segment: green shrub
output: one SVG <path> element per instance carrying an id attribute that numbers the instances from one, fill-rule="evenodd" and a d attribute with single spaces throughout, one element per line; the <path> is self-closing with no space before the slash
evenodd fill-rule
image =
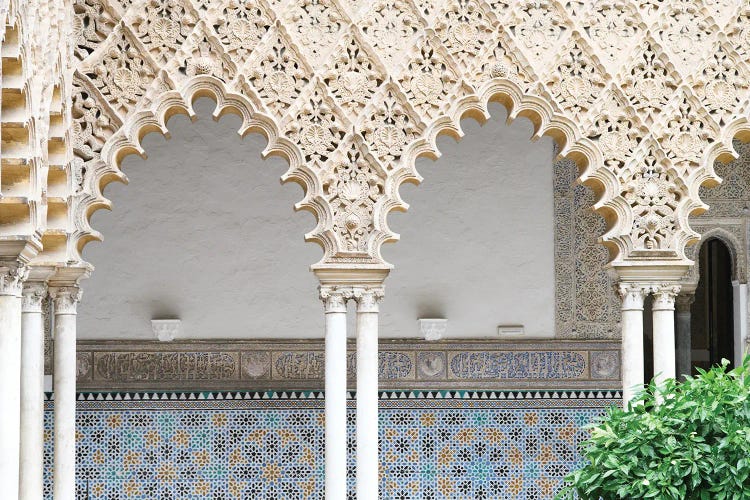
<path id="1" fill-rule="evenodd" d="M 657 388 L 653 382 L 630 404 L 628 411 L 613 406 L 600 422 L 591 426 L 591 438 L 583 444 L 584 466 L 566 477 L 564 489 L 555 497 L 560 500 L 578 497 L 583 500 L 644 499 L 698 499 L 703 500 L 750 499 L 750 357 L 746 357 L 742 366 L 727 372 L 727 360 L 708 371 L 699 370 L 700 374 L 681 383 L 671 380 Z"/>

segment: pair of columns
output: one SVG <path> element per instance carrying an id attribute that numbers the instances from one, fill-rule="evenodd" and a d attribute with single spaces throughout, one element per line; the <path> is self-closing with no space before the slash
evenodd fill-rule
<path id="1" fill-rule="evenodd" d="M 358 500 L 378 499 L 379 470 L 378 449 L 378 302 L 383 296 L 383 287 L 375 288 L 321 286 L 320 296 L 324 303 L 326 321 L 325 344 L 325 494 L 327 499 L 343 499 L 347 498 L 347 329 L 347 303 L 351 298 L 357 302 L 356 335 L 357 340 L 356 365 L 356 490 Z"/>
<path id="2" fill-rule="evenodd" d="M 672 283 L 658 285 L 626 282 L 619 285 L 619 293 L 622 300 L 622 362 L 623 400 L 627 404 L 644 385 L 644 351 L 643 340 L 644 326 L 643 319 L 644 301 L 649 294 L 653 294 L 652 310 L 653 320 L 653 348 L 654 376 L 657 384 L 669 378 L 675 378 L 676 370 L 675 333 L 675 300 L 680 290 L 680 286 Z"/>
<path id="3" fill-rule="evenodd" d="M 77 286 L 49 286 L 43 281 L 26 281 L 28 269 L 23 266 L 4 266 L 0 268 L 0 482 L 5 499 L 39 500 L 43 499 L 44 397 L 44 321 L 41 304 L 48 294 L 53 298 L 54 318 L 54 496 L 55 500 L 73 500 L 75 496 L 76 310 L 81 293 Z"/>

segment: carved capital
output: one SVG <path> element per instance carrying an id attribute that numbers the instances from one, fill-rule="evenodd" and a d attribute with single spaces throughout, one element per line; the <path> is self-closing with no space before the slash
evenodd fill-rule
<path id="1" fill-rule="evenodd" d="M 648 295 L 650 289 L 648 285 L 636 283 L 626 283 L 620 282 L 617 287 L 617 291 L 622 301 L 622 305 L 621 309 L 624 311 L 633 310 L 643 310 L 645 297 Z"/>
<path id="2" fill-rule="evenodd" d="M 352 298 L 353 294 L 351 289 L 346 287 L 326 286 L 319 286 L 319 296 L 324 304 L 324 309 L 326 313 L 346 313 L 346 305 L 348 300 Z"/>
<path id="3" fill-rule="evenodd" d="M 0 296 L 10 296 L 21 297 L 22 293 L 23 283 L 28 276 L 29 269 L 25 264 L 9 261 L 0 262 Z"/>
<path id="4" fill-rule="evenodd" d="M 22 297 L 22 312 L 27 313 L 42 313 L 42 303 L 47 294 L 47 287 L 46 283 L 40 282 L 27 282 L 23 284 Z"/>
<path id="5" fill-rule="evenodd" d="M 690 313 L 692 305 L 695 299 L 694 293 L 684 293 L 678 295 L 675 300 L 676 310 L 680 313 Z"/>
<path id="6" fill-rule="evenodd" d="M 49 291 L 54 303 L 54 314 L 76 314 L 77 310 L 77 303 L 81 300 L 82 292 L 79 287 L 71 286 L 65 286 L 63 287 L 51 287 Z"/>
<path id="7" fill-rule="evenodd" d="M 668 284 L 662 284 L 652 286 L 653 300 L 652 311 L 675 310 L 675 301 L 680 289 L 680 285 Z"/>
<path id="8" fill-rule="evenodd" d="M 355 287 L 353 292 L 354 298 L 357 302 L 357 313 L 377 313 L 379 310 L 378 302 L 384 297 L 384 289 L 381 287 L 374 288 L 366 287 Z"/>

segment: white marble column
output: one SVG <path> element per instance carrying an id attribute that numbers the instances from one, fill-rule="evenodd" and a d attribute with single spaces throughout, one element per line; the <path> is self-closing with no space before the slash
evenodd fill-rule
<path id="1" fill-rule="evenodd" d="M 357 380 L 356 403 L 356 439 L 357 445 L 356 460 L 357 466 L 356 491 L 358 500 L 378 499 L 379 470 L 378 447 L 378 376 L 379 372 L 378 355 L 378 302 L 383 296 L 383 289 L 359 289 L 354 291 L 357 302 L 357 363 L 356 372 Z"/>
<path id="2" fill-rule="evenodd" d="M 676 374 L 679 376 L 691 374 L 692 368 L 691 343 L 691 306 L 695 297 L 693 293 L 685 293 L 677 296 L 675 303 L 676 305 Z"/>
<path id="3" fill-rule="evenodd" d="M 43 425 L 44 411 L 43 407 L 44 397 L 44 329 L 42 309 L 42 302 L 46 296 L 46 284 L 41 282 L 27 282 L 23 287 L 22 316 L 21 394 L 20 459 L 20 477 L 19 492 L 21 500 L 41 500 L 43 496 Z"/>
<path id="4" fill-rule="evenodd" d="M 347 495 L 346 479 L 347 475 L 347 404 L 346 400 L 347 390 L 347 300 L 351 295 L 333 287 L 320 287 L 320 296 L 324 303 L 326 329 L 325 334 L 325 495 L 328 500 L 346 499 Z"/>
<path id="5" fill-rule="evenodd" d="M 733 293 L 734 339 L 734 358 L 735 366 L 739 366 L 742 362 L 747 347 L 750 340 L 747 334 L 747 303 L 748 299 L 747 292 L 747 284 L 732 281 Z"/>
<path id="6" fill-rule="evenodd" d="M 643 318 L 644 300 L 648 292 L 648 287 L 640 284 L 630 283 L 620 283 L 618 290 L 622 301 L 621 311 L 622 341 L 622 360 L 623 400 L 625 404 L 633 399 L 636 393 L 642 389 L 644 384 L 644 357 L 643 334 Z"/>
<path id="7" fill-rule="evenodd" d="M 81 290 L 75 286 L 65 286 L 63 287 L 50 287 L 50 294 L 54 300 L 54 373 L 53 377 L 54 403 L 54 500 L 75 500 L 75 435 L 76 391 L 76 308 L 81 296 Z"/>
<path id="8" fill-rule="evenodd" d="M 2 491 L 1 498 L 14 499 L 18 497 L 19 471 L 20 415 L 20 383 L 22 292 L 23 282 L 28 274 L 28 269 L 24 266 L 14 263 L 0 262 L 0 487 Z"/>
<path id="9" fill-rule="evenodd" d="M 653 296 L 652 310 L 653 316 L 653 338 L 654 378 L 658 384 L 668 379 L 674 379 L 676 374 L 675 324 L 675 299 L 680 289 L 680 285 L 668 284 L 654 286 L 652 290 Z"/>

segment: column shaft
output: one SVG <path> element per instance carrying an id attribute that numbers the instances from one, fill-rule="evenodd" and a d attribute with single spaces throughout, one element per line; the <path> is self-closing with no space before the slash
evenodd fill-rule
<path id="1" fill-rule="evenodd" d="M 382 296 L 382 292 L 366 290 L 361 292 L 354 292 L 358 302 L 357 313 L 357 405 L 356 409 L 357 471 L 356 486 L 357 498 L 361 500 L 377 499 L 379 480 L 378 439 L 379 435 L 378 414 L 378 309 L 377 302 Z"/>
<path id="2" fill-rule="evenodd" d="M 76 305 L 80 297 L 80 290 L 75 287 L 49 289 L 54 299 L 55 324 L 54 329 L 54 373 L 53 377 L 54 393 L 54 500 L 75 500 L 75 430 L 76 398 Z"/>
<path id="3" fill-rule="evenodd" d="M 622 362 L 623 400 L 625 404 L 633 399 L 636 393 L 643 388 L 644 380 L 643 316 L 643 308 L 644 300 L 647 290 L 642 285 L 622 283 L 618 289 L 622 300 L 622 316 L 621 320 L 622 330 Z"/>
<path id="4" fill-rule="evenodd" d="M 19 492 L 21 500 L 41 500 L 43 496 L 43 428 L 44 410 L 43 406 L 44 394 L 44 331 L 42 309 L 42 301 L 46 295 L 46 286 L 42 283 L 27 283 L 23 291 L 21 376 L 21 416 L 20 439 L 20 479 Z"/>
<path id="5" fill-rule="evenodd" d="M 658 384 L 670 378 L 674 379 L 676 374 L 675 324 L 674 312 L 675 306 L 675 299 L 679 291 L 679 285 L 665 285 L 655 286 L 653 290 L 654 299 L 652 307 L 653 319 L 653 331 L 654 377 Z"/>
<path id="6" fill-rule="evenodd" d="M 321 297 L 325 305 L 326 330 L 325 335 L 325 495 L 328 500 L 344 499 L 348 496 L 346 483 L 347 473 L 347 407 L 346 403 L 347 383 L 347 348 L 346 299 L 341 291 L 321 288 Z"/>
<path id="7" fill-rule="evenodd" d="M 2 487 L 2 498 L 16 499 L 18 495 L 19 473 L 20 410 L 20 364 L 21 354 L 22 284 L 27 274 L 26 269 L 13 263 L 0 263 L 0 483 Z"/>
<path id="8" fill-rule="evenodd" d="M 694 298 L 694 294 L 682 294 L 677 297 L 676 302 L 676 374 L 679 376 L 691 374 L 692 368 L 691 343 L 691 308 Z"/>

